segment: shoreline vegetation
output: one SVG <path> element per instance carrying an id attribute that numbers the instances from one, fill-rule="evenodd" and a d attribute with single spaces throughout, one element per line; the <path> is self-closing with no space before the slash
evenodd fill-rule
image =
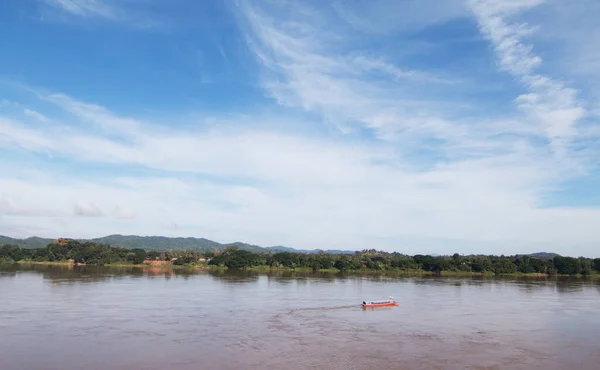
<path id="1" fill-rule="evenodd" d="M 85 242 L 63 238 L 53 241 L 44 248 L 28 249 L 12 245 L 0 246 L 0 262 L 26 264 L 87 266 L 132 267 L 159 269 L 183 269 L 199 271 L 208 270 L 242 270 L 256 272 L 286 271 L 359 274 L 363 275 L 376 274 L 407 276 L 453 276 L 457 277 L 478 276 L 512 276 L 535 277 L 568 276 L 592 278 L 600 278 L 600 259 L 565 257 L 556 255 L 548 258 L 523 255 L 507 256 L 479 255 L 469 255 L 465 256 L 457 254 L 450 256 L 409 255 L 371 250 L 358 251 L 353 254 L 306 253 L 280 252 L 256 253 L 234 246 L 223 249 L 203 252 L 184 250 L 147 251 L 139 248 L 129 249 L 116 247 L 94 242 Z"/>

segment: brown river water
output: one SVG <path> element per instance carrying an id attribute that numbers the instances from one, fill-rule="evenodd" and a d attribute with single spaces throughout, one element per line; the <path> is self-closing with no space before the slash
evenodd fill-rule
<path id="1" fill-rule="evenodd" d="M 206 273 L 169 272 L 136 268 L 68 268 L 64 266 L 0 265 L 0 370 L 98 369 L 127 370 L 176 369 L 180 370 L 251 369 L 600 369 L 600 284 L 591 280 L 531 278 L 524 279 L 358 276 L 330 274 L 273 273 L 269 274 L 216 272 Z M 359 305 L 363 300 L 384 299 L 391 295 L 400 303 L 397 307 L 364 309 Z"/>

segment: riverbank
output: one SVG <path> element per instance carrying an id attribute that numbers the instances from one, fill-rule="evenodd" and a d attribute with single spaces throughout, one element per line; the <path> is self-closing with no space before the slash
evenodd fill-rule
<path id="1" fill-rule="evenodd" d="M 454 271 L 444 271 L 436 272 L 419 269 L 400 269 L 376 270 L 368 269 L 346 270 L 339 270 L 335 268 L 321 269 L 315 269 L 304 267 L 291 268 L 283 267 L 279 267 L 273 268 L 269 266 L 253 266 L 245 269 L 245 271 L 262 272 L 280 271 L 289 272 L 295 272 L 308 273 L 312 272 L 327 273 L 337 273 L 349 275 L 375 275 L 398 276 L 430 276 L 453 277 L 492 277 L 496 276 L 511 277 L 534 277 L 539 278 L 562 277 L 593 278 L 600 278 L 600 274 L 596 273 L 588 275 L 576 274 L 578 275 L 556 274 L 528 273 L 520 273 L 520 272 L 501 274 L 496 274 L 493 272 Z M 225 266 L 221 268 L 227 269 Z"/>
<path id="2" fill-rule="evenodd" d="M 496 274 L 492 272 L 450 271 L 435 272 L 422 270 L 411 269 L 403 270 L 399 269 L 379 270 L 364 269 L 352 270 L 339 270 L 335 268 L 319 269 L 315 269 L 304 267 L 298 267 L 294 268 L 286 267 L 273 267 L 266 265 L 248 267 L 240 270 L 243 271 L 260 273 L 281 272 L 310 273 L 321 273 L 366 276 L 426 276 L 433 277 L 437 276 L 442 277 L 498 277 L 563 278 L 600 279 L 600 274 L 596 273 L 585 275 L 548 274 L 536 273 L 514 273 Z M 183 265 L 165 264 L 161 264 L 157 265 L 148 263 L 136 264 L 119 263 L 117 264 L 106 264 L 101 267 L 128 268 L 151 269 L 155 271 L 162 270 L 212 271 L 220 271 L 235 270 L 222 266 L 210 265 L 206 263 L 187 264 Z M 76 264 L 72 261 L 39 261 L 23 260 L 16 262 L 1 260 L 0 263 L 5 264 L 63 266 L 73 267 L 80 266 L 84 268 L 85 264 Z"/>
<path id="3" fill-rule="evenodd" d="M 115 264 L 105 264 L 100 267 L 130 268 L 146 268 L 170 270 L 184 270 L 182 269 L 203 271 L 204 270 L 222 270 L 222 267 L 205 264 L 181 265 L 167 264 L 155 265 L 146 263 L 142 264 L 136 264 L 119 263 Z M 0 263 L 8 264 L 29 265 L 45 265 L 50 266 L 83 267 L 88 266 L 97 267 L 100 265 L 88 265 L 79 263 L 77 264 L 71 261 L 38 261 L 22 260 L 17 262 L 9 261 L 0 261 Z"/>

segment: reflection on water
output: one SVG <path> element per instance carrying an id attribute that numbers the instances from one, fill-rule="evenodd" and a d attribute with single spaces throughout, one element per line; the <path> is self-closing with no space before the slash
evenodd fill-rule
<path id="1" fill-rule="evenodd" d="M 323 283 L 332 283 L 336 281 L 360 281 L 367 280 L 373 283 L 391 283 L 399 281 L 409 281 L 415 285 L 438 286 L 484 286 L 509 283 L 516 288 L 526 290 L 534 290 L 552 286 L 559 293 L 568 293 L 574 291 L 580 291 L 586 287 L 595 287 L 600 289 L 600 281 L 591 278 L 585 279 L 572 277 L 540 276 L 494 276 L 488 277 L 479 275 L 460 277 L 444 277 L 428 275 L 416 276 L 401 276 L 382 273 L 365 275 L 349 274 L 338 272 L 302 272 L 275 270 L 267 272 L 245 271 L 178 269 L 172 269 L 157 267 L 122 266 L 116 267 L 28 264 L 0 264 L 0 278 L 14 277 L 18 274 L 33 273 L 53 282 L 87 282 L 91 283 L 123 278 L 132 279 L 162 278 L 169 279 L 175 277 L 185 280 L 195 276 L 209 276 L 218 281 L 236 283 L 257 282 L 260 277 L 265 277 L 268 281 L 277 282 L 282 284 L 301 283 L 311 280 Z"/>
<path id="2" fill-rule="evenodd" d="M 597 281 L 566 278 L 527 277 L 518 279 L 494 277 L 445 278 L 432 276 L 406 277 L 383 275 L 358 276 L 338 273 L 197 271 L 128 267 L 119 268 L 30 265 L 0 265 L 0 370 L 43 369 L 301 369 L 567 369 L 597 369 L 600 362 L 600 347 L 596 340 L 600 327 L 600 286 Z M 387 298 L 391 294 L 401 303 L 398 307 L 363 310 L 360 304 L 363 300 Z"/>

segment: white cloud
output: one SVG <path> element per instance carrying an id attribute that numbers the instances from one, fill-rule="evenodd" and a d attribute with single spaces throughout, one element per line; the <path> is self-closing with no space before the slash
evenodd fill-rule
<path id="1" fill-rule="evenodd" d="M 59 145 L 53 142 L 43 135 L 44 134 L 36 130 L 27 127 L 21 123 L 17 123 L 9 119 L 0 116 L 0 132 L 3 132 L 0 136 L 0 143 L 17 145 L 25 149 L 33 149 L 40 152 L 45 146 L 45 149 L 50 149 Z"/>
<path id="2" fill-rule="evenodd" d="M 87 103 L 75 100 L 64 94 L 48 94 L 42 98 L 56 104 L 84 121 L 96 126 L 99 128 L 108 132 L 118 132 L 122 134 L 135 132 L 139 127 L 139 122 L 133 119 L 118 117 L 110 113 L 104 107 L 94 104 Z"/>
<path id="3" fill-rule="evenodd" d="M 113 211 L 112 213 L 115 218 L 128 220 L 129 219 L 134 219 L 136 218 L 136 214 L 133 210 L 119 206 L 116 206 Z"/>
<path id="4" fill-rule="evenodd" d="M 476 8 L 476 11 L 488 17 L 501 16 L 506 16 L 536 7 L 546 2 L 546 0 L 468 0 L 471 7 Z"/>
<path id="5" fill-rule="evenodd" d="M 511 15 L 522 10 L 537 6 L 543 3 L 545 0 L 531 0 L 527 1 L 521 0 L 504 1 L 496 0 L 489 1 L 479 0 L 469 0 L 470 5 L 479 23 L 481 31 L 487 39 L 491 41 L 495 49 L 501 68 L 517 76 L 528 75 L 543 62 L 541 58 L 532 52 L 533 46 L 522 43 L 522 38 L 531 34 L 534 30 L 526 24 L 507 23 L 506 18 Z"/>
<path id="6" fill-rule="evenodd" d="M 524 23 L 510 23 L 509 17 L 521 11 L 544 4 L 544 0 L 522 0 L 500 1 L 469 0 L 469 3 L 479 23 L 481 32 L 493 45 L 500 64 L 500 68 L 519 78 L 524 87 L 528 90 L 527 94 L 520 95 L 516 100 L 517 105 L 533 118 L 533 123 L 541 126 L 551 142 L 554 152 L 560 157 L 568 156 L 568 146 L 576 133 L 576 123 L 585 115 L 585 111 L 576 96 L 577 91 L 567 87 L 561 82 L 535 72 L 542 62 L 541 58 L 533 53 L 533 46 L 523 42 L 524 38 L 534 32 L 530 26 Z"/>
<path id="7" fill-rule="evenodd" d="M 538 8 L 539 12 L 528 15 L 538 27 L 540 31 L 531 36 L 535 40 L 537 53 L 544 56 L 545 62 L 543 66 L 547 73 L 561 76 L 571 84 L 576 84 L 583 87 L 581 92 L 586 99 L 587 119 L 594 119 L 597 125 L 600 114 L 600 63 L 600 50 L 597 46 L 597 41 L 600 37 L 600 24 L 597 20 L 600 16 L 600 2 L 593 0 L 582 0 L 571 2 L 556 0 L 547 0 L 543 7 Z"/>
<path id="8" fill-rule="evenodd" d="M 426 27 L 466 16 L 462 1 L 458 0 L 405 0 L 401 1 L 393 0 L 372 0 L 367 2 L 359 0 L 336 0 L 331 3 L 336 12 L 355 29 L 364 32 L 379 34 L 386 34 L 393 32 L 419 30 Z"/>
<path id="9" fill-rule="evenodd" d="M 93 20 L 99 20 L 117 23 L 124 26 L 142 30 L 167 30 L 172 27 L 172 23 L 166 21 L 162 14 L 149 12 L 144 6 L 146 1 L 99 0 L 38 0 L 46 6 L 42 11 L 44 15 L 43 19 L 64 21 L 72 19 Z M 55 12 L 46 12 L 47 9 L 57 10 L 59 14 L 66 14 L 70 16 L 69 18 L 61 17 L 56 16 Z"/>
<path id="10" fill-rule="evenodd" d="M 439 101 L 433 102 L 416 94 L 416 89 L 429 85 L 450 84 L 451 79 L 412 69 L 404 69 L 380 57 L 372 57 L 369 52 L 353 45 L 354 39 L 324 30 L 332 26 L 329 19 L 297 4 L 292 12 L 284 12 L 279 9 L 264 9 L 255 2 L 242 2 L 241 11 L 247 22 L 249 35 L 249 44 L 257 59 L 265 68 L 263 86 L 276 101 L 283 105 L 297 107 L 321 114 L 325 120 L 339 127 L 342 131 L 351 132 L 356 124 L 374 130 L 379 138 L 394 139 L 408 131 L 431 134 L 432 130 L 448 139 L 456 132 L 445 119 L 438 114 L 447 104 Z M 372 121 L 373 114 L 384 114 L 391 119 Z"/>
<path id="11" fill-rule="evenodd" d="M 89 16 L 97 16 L 108 19 L 118 19 L 120 16 L 117 10 L 100 0 L 42 0 L 47 4 L 61 9 L 76 16 L 88 17 Z"/>
<path id="12" fill-rule="evenodd" d="M 279 104 L 317 113 L 326 122 L 339 129 L 342 134 L 352 137 L 372 133 L 375 138 L 394 143 L 399 153 L 406 155 L 430 147 L 432 141 L 438 142 L 433 150 L 442 157 L 453 158 L 469 155 L 484 156 L 510 152 L 516 147 L 527 147 L 529 137 L 544 138 L 547 129 L 538 124 L 525 127 L 521 119 L 492 122 L 466 115 L 460 104 L 452 103 L 452 90 L 461 92 L 460 82 L 455 79 L 401 66 L 386 60 L 387 52 L 361 49 L 361 36 L 340 31 L 331 19 L 298 3 L 292 6 L 295 11 L 287 11 L 258 2 L 241 2 L 240 12 L 247 21 L 249 45 L 263 69 L 262 86 Z M 444 88 L 449 89 L 448 99 L 436 98 Z"/>
<path id="13" fill-rule="evenodd" d="M 24 109 L 24 114 L 29 117 L 31 117 L 42 122 L 48 122 L 49 120 L 47 117 L 40 113 L 36 111 L 28 109 Z"/>
<path id="14" fill-rule="evenodd" d="M 514 246 L 529 243 L 587 243 L 600 238 L 592 223 L 600 221 L 598 210 L 580 211 L 573 209 L 537 209 L 541 196 L 557 178 L 564 176 L 551 158 L 545 158 L 532 151 L 479 159 L 459 160 L 424 171 L 414 171 L 387 146 L 348 143 L 269 132 L 253 132 L 240 128 L 234 131 L 186 131 L 161 129 L 142 123 L 145 129 L 138 132 L 130 144 L 74 131 L 60 136 L 42 125 L 36 130 L 37 136 L 22 131 L 15 122 L 4 121 L 9 134 L 4 147 L 25 146 L 33 151 L 49 151 L 58 156 L 75 158 L 85 165 L 93 163 L 131 164 L 168 171 L 166 177 L 140 178 L 116 176 L 117 166 L 109 178 L 101 175 L 64 182 L 71 175 L 58 172 L 32 175 L 13 169 L 10 177 L 0 177 L 0 186 L 9 196 L 30 199 L 31 205 L 59 210 L 73 203 L 75 215 L 102 216 L 104 209 L 113 210 L 109 215 L 84 224 L 66 215 L 53 220 L 35 221 L 35 225 L 44 226 L 52 236 L 69 235 L 87 237 L 118 232 L 127 233 L 204 236 L 222 241 L 241 240 L 265 245 L 286 244 L 296 247 L 335 247 L 358 248 L 369 246 L 391 249 L 400 245 L 404 251 L 417 253 L 419 249 L 405 241 L 414 238 L 439 239 L 433 242 L 444 252 L 443 240 L 460 239 L 480 243 L 481 248 L 464 252 L 485 250 L 486 246 L 506 242 L 489 253 L 506 253 L 523 251 Z M 197 178 L 184 179 L 176 171 L 208 175 L 209 179 Z"/>
<path id="15" fill-rule="evenodd" d="M 57 213 L 53 211 L 46 209 L 42 206 L 38 205 L 26 205 L 20 197 L 15 198 L 11 197 L 4 193 L 0 197 L 0 215 L 8 216 L 27 217 L 52 217 L 57 215 Z"/>
<path id="16" fill-rule="evenodd" d="M 96 217 L 103 216 L 103 212 L 97 205 L 92 202 L 77 202 L 74 206 L 73 210 L 75 215 L 77 216 L 92 217 Z"/>
<path id="17" fill-rule="evenodd" d="M 523 80 L 530 92 L 519 96 L 516 101 L 520 108 L 533 117 L 545 127 L 546 133 L 552 142 L 555 151 L 561 153 L 568 146 L 570 141 L 576 134 L 576 122 L 585 116 L 585 111 L 581 104 L 577 99 L 577 91 L 571 88 L 567 88 L 561 83 L 540 75 L 524 76 Z"/>

